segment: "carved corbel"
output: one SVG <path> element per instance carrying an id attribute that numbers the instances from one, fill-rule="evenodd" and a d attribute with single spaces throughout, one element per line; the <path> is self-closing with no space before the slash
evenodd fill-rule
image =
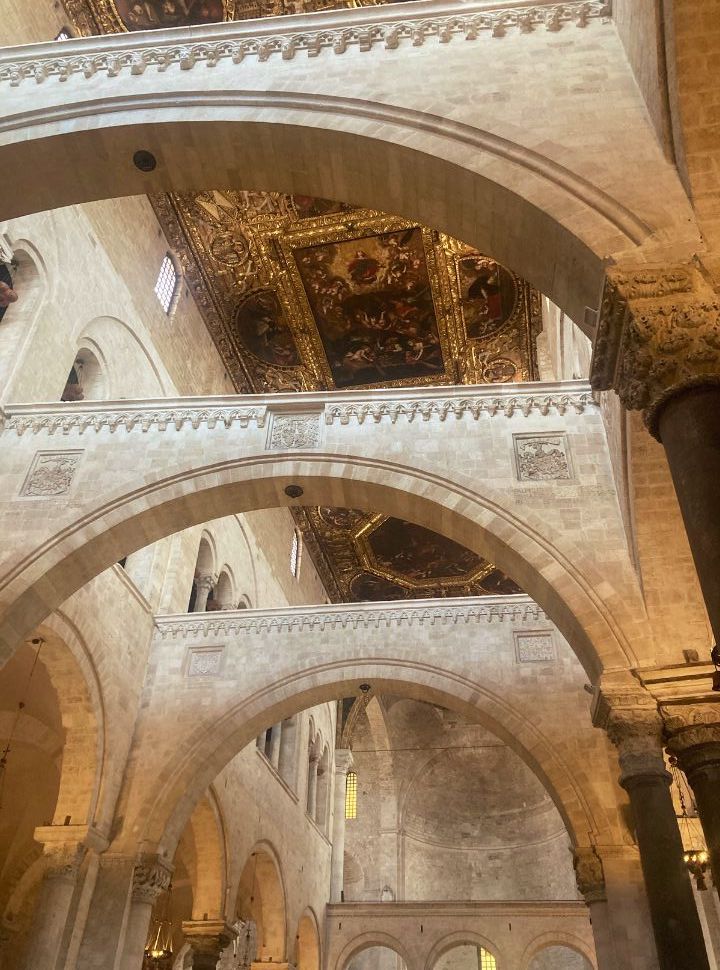
<path id="1" fill-rule="evenodd" d="M 157 898 L 169 888 L 173 870 L 169 863 L 155 855 L 147 855 L 141 857 L 136 863 L 133 871 L 132 900 L 136 902 L 154 904 Z"/>
<path id="2" fill-rule="evenodd" d="M 578 889 L 588 905 L 592 903 L 606 900 L 606 890 L 604 873 L 602 861 L 594 847 L 577 847 L 573 854 L 573 863 L 576 881 Z"/>
<path id="3" fill-rule="evenodd" d="M 687 774 L 708 763 L 720 764 L 720 704 L 704 704 L 661 707 L 664 724 L 668 753 L 677 759 L 678 764 Z"/>
<path id="4" fill-rule="evenodd" d="M 697 265 L 679 264 L 655 267 L 648 265 L 612 267 L 607 270 L 593 352 L 590 380 L 594 391 L 615 390 L 626 408 L 644 411 L 646 424 L 653 435 L 658 437 L 657 424 L 658 414 L 665 401 L 678 392 L 696 386 L 720 383 L 720 303 L 715 290 Z"/>

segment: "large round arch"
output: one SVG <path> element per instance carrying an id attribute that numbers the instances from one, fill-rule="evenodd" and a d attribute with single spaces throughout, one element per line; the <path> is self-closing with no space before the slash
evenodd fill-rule
<path id="1" fill-rule="evenodd" d="M 381 949 L 391 951 L 402 964 L 405 970 L 412 970 L 413 966 L 408 953 L 401 941 L 387 933 L 379 931 L 374 933 L 370 931 L 362 934 L 349 942 L 339 954 L 335 964 L 334 970 L 349 970 L 354 958 L 371 949 Z"/>
<path id="2" fill-rule="evenodd" d="M 626 254 L 656 236 L 675 237 L 689 256 L 699 243 L 692 213 L 677 175 L 666 163 L 613 27 L 592 24 L 604 40 L 598 45 L 566 44 L 561 61 L 543 31 L 530 37 L 536 56 L 514 59 L 515 91 L 536 83 L 538 61 L 565 79 L 576 64 L 588 71 L 595 62 L 623 95 L 623 113 L 605 118 L 602 131 L 590 126 L 596 93 L 563 89 L 564 97 L 547 103 L 542 119 L 523 111 L 521 124 L 506 121 L 508 98 L 498 98 L 495 86 L 504 62 L 503 45 L 490 40 L 479 59 L 474 43 L 419 43 L 393 55 L 399 39 L 371 46 L 361 57 L 339 57 L 363 23 L 370 37 L 377 12 L 354 11 L 342 22 L 348 36 L 319 45 L 316 59 L 289 76 L 298 38 L 303 47 L 303 31 L 326 28 L 326 21 L 311 14 L 273 35 L 273 26 L 230 23 L 138 35 L 68 40 L 61 52 L 47 44 L 10 51 L 3 59 L 5 117 L 0 136 L 5 183 L 0 188 L 0 207 L 8 217 L 79 202 L 144 193 L 225 187 L 300 193 L 365 205 L 417 219 L 478 247 L 523 276 L 581 324 L 587 307 L 597 307 L 604 260 L 611 254 Z M 432 114 L 405 63 L 410 55 L 425 75 L 447 79 L 435 89 Z M 153 154 L 156 165 L 143 173 L 132 162 L 138 149 Z M 565 133 L 555 152 L 548 130 Z M 628 179 L 641 158 L 644 179 Z M 454 71 L 447 72 L 446 49 L 451 48 Z M 458 96 L 472 83 L 476 99 Z M 382 81 L 375 87 L 367 82 L 376 70 Z M 66 89 L 56 79 L 73 75 Z M 162 44 L 173 52 L 164 62 Z"/>
<path id="3" fill-rule="evenodd" d="M 491 691 L 486 683 L 480 683 L 420 661 L 363 660 L 349 655 L 345 662 L 310 665 L 248 696 L 211 725 L 199 725 L 193 737 L 185 738 L 173 761 L 165 765 L 152 788 L 146 775 L 135 780 L 131 814 L 141 821 L 140 839 L 158 846 L 165 857 L 172 858 L 178 838 L 199 797 L 222 769 L 267 726 L 299 711 L 358 690 L 361 683 L 369 682 L 378 693 L 404 695 L 458 711 L 478 722 L 510 746 L 534 772 L 555 802 L 573 844 L 585 844 L 590 832 L 611 841 L 622 837 L 620 817 L 612 814 L 592 790 L 582 787 L 573 768 L 528 717 L 512 707 L 503 696 L 502 685 Z"/>
<path id="4" fill-rule="evenodd" d="M 557 965 L 563 970 L 597 970 L 597 958 L 592 948 L 587 942 L 574 935 L 561 931 L 540 934 L 527 947 L 520 963 L 521 970 L 550 970 Z M 561 962 L 565 956 L 565 963 Z"/>
<path id="5" fill-rule="evenodd" d="M 495 943 L 480 934 L 473 932 L 462 931 L 449 934 L 437 942 L 429 954 L 423 970 L 452 970 L 453 964 L 448 962 L 447 958 L 455 951 L 471 948 L 475 951 L 476 961 L 464 959 L 459 960 L 460 966 L 466 970 L 505 970 L 504 961 Z M 464 953 L 460 956 L 465 957 Z"/>
<path id="6" fill-rule="evenodd" d="M 0 642 L 10 656 L 18 639 L 85 583 L 128 553 L 175 532 L 231 513 L 298 504 L 286 495 L 285 487 L 302 480 L 305 490 L 303 504 L 369 508 L 419 524 L 461 543 L 489 560 L 516 581 L 542 607 L 571 645 L 591 680 L 596 680 L 604 667 L 633 667 L 648 645 L 644 613 L 627 587 L 614 589 L 592 560 L 592 550 L 567 542 L 562 552 L 546 536 L 541 515 L 526 509 L 521 517 L 504 507 L 502 495 L 486 490 L 484 494 L 425 470 L 354 455 L 298 454 L 291 458 L 269 455 L 224 461 L 205 468 L 189 468 L 175 475 L 147 483 L 129 492 L 120 489 L 93 510 L 22 559 L 20 567 L 7 575 L 2 595 L 5 605 L 0 622 Z"/>
<path id="7" fill-rule="evenodd" d="M 238 886 L 236 907 L 241 919 L 254 921 L 257 931 L 257 952 L 254 959 L 261 962 L 270 961 L 281 964 L 285 959 L 287 927 L 286 910 L 286 897 L 282 873 L 277 853 L 271 844 L 264 840 L 254 846 L 243 868 Z"/>

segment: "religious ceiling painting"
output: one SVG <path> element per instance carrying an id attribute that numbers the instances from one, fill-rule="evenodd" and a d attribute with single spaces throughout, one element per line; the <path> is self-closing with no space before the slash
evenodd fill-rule
<path id="1" fill-rule="evenodd" d="M 448 236 L 399 217 L 306 196 L 216 190 L 188 195 L 158 196 L 152 200 L 172 248 L 180 256 L 186 276 L 212 336 L 239 391 L 248 392 L 489 383 L 535 379 L 534 341 L 539 319 L 539 300 L 526 284 L 496 262 Z"/>
<path id="2" fill-rule="evenodd" d="M 521 589 L 492 564 L 458 543 L 418 525 L 397 518 L 342 508 L 297 508 L 292 510 L 314 562 L 330 596 L 335 602 L 376 601 L 438 597 L 520 593 Z"/>
<path id="3" fill-rule="evenodd" d="M 539 330 L 539 301 L 528 285 L 493 260 L 446 235 L 398 217 L 329 200 L 278 193 L 217 191 L 153 197 L 152 201 L 171 247 L 182 262 L 185 278 L 239 393 L 489 383 L 535 379 L 534 337 Z M 398 600 L 407 598 L 515 593 L 520 589 L 501 572 L 460 545 L 409 523 L 353 509 L 293 509 L 308 549 L 333 602 Z"/>

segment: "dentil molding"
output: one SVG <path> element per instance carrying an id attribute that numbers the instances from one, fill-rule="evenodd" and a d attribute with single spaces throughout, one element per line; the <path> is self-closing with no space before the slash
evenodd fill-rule
<path id="1" fill-rule="evenodd" d="M 198 27 L 128 34 L 76 39 L 51 48 L 43 44 L 36 56 L 30 50 L 26 56 L 0 58 L 0 81 L 15 86 L 33 78 L 38 84 L 51 77 L 63 82 L 75 75 L 91 79 L 98 71 L 113 77 L 121 74 L 142 75 L 150 66 L 164 72 L 171 68 L 188 71 L 200 63 L 212 68 L 224 59 L 240 65 L 248 56 L 263 62 L 276 55 L 291 61 L 299 50 L 312 57 L 326 50 L 340 56 L 351 46 L 366 52 L 377 45 L 389 51 L 398 49 L 403 41 L 419 47 L 432 38 L 445 45 L 455 36 L 474 41 L 483 32 L 499 38 L 511 31 L 528 33 L 536 29 L 558 31 L 570 23 L 582 28 L 594 19 L 607 19 L 610 14 L 610 0 L 572 0 L 564 3 L 537 3 L 505 7 L 485 3 L 433 5 L 434 10 L 412 4 L 383 17 L 383 7 L 314 13 Z"/>
<path id="2" fill-rule="evenodd" d="M 225 638 L 243 633 L 266 634 L 284 634 L 304 631 L 319 632 L 328 629 L 347 629 L 351 630 L 430 626 L 448 626 L 500 622 L 520 623 L 529 622 L 549 624 L 545 612 L 526 595 L 502 597 L 470 597 L 453 600 L 404 602 L 401 606 L 395 603 L 359 605 L 350 607 L 343 605 L 308 608 L 287 608 L 276 610 L 244 610 L 221 613 L 185 614 L 155 617 L 157 633 L 160 640 L 169 640 L 216 637 Z"/>
<path id="3" fill-rule="evenodd" d="M 596 410 L 598 406 L 588 383 L 581 381 L 553 384 L 533 383 L 512 385 L 512 391 L 498 391 L 497 385 L 420 390 L 389 389 L 377 391 L 304 393 L 232 396 L 227 397 L 110 402 L 10 405 L 0 408 L 0 431 L 13 432 L 19 436 L 29 433 L 64 434 L 107 431 L 146 432 L 153 430 L 193 428 L 264 428 L 269 415 L 276 416 L 276 427 L 282 421 L 296 424 L 301 417 L 306 424 L 309 414 L 314 414 L 327 425 L 400 420 L 444 421 L 449 418 L 512 417 L 517 414 L 547 416 Z M 271 434 L 270 447 L 276 446 Z"/>

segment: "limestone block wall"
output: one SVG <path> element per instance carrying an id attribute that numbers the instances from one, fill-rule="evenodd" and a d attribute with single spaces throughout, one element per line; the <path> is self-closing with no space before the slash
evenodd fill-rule
<path id="1" fill-rule="evenodd" d="M 617 806 L 623 802 L 615 781 L 616 767 L 605 736 L 590 726 L 584 672 L 543 613 L 523 597 L 507 602 L 493 599 L 430 602 L 394 607 L 358 606 L 242 612 L 160 620 L 136 743 L 138 754 L 126 797 L 127 838 L 134 817 L 142 819 L 145 838 L 171 851 L 198 797 L 221 768 L 264 727 L 302 708 L 350 693 L 365 681 L 384 693 L 403 693 L 411 683 L 422 687 L 442 705 L 468 712 L 509 742 L 546 779 L 557 805 L 579 841 L 593 836 L 609 845 L 625 840 Z M 541 649 L 553 651 L 554 660 L 522 660 Z M 156 801 L 153 778 L 163 783 L 162 801 Z"/>

